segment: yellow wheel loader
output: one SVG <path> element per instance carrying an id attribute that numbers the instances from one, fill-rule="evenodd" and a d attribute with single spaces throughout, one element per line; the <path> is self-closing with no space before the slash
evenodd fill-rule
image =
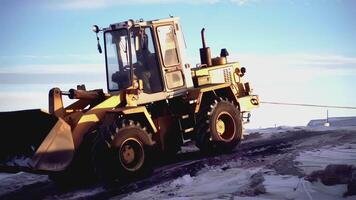
<path id="1" fill-rule="evenodd" d="M 38 110 L 30 110 L 0 113 L 0 121 L 2 138 L 0 142 L 0 170 L 5 171 L 28 171 L 34 173 L 48 174 L 53 178 L 63 177 L 63 174 L 91 172 L 103 178 L 129 178 L 148 174 L 151 169 L 152 154 L 173 155 L 179 151 L 181 146 L 188 141 L 193 141 L 202 152 L 223 152 L 233 150 L 243 138 L 242 125 L 250 120 L 250 111 L 259 106 L 259 97 L 253 94 L 248 82 L 243 82 L 242 78 L 247 70 L 236 62 L 228 62 L 226 49 L 221 50 L 220 56 L 212 58 L 210 48 L 206 46 L 203 28 L 201 34 L 203 46 L 200 50 L 201 63 L 193 67 L 187 63 L 185 52 L 185 43 L 178 17 L 147 21 L 141 20 L 130 20 L 113 24 L 106 28 L 101 29 L 97 26 L 92 26 L 98 41 L 98 51 L 102 52 L 99 40 L 98 33 L 103 32 L 105 63 L 106 61 L 107 94 L 102 89 L 86 90 L 85 85 L 78 85 L 76 89 L 62 91 L 58 88 L 54 88 L 49 91 L 49 112 Z M 62 96 L 77 100 L 70 105 L 63 106 Z"/>

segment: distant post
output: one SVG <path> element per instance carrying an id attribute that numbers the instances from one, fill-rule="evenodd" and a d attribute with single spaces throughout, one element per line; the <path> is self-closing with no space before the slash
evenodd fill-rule
<path id="1" fill-rule="evenodd" d="M 329 127 L 330 125 L 329 121 L 328 108 L 327 111 L 326 123 L 324 123 L 325 128 L 326 127 Z"/>

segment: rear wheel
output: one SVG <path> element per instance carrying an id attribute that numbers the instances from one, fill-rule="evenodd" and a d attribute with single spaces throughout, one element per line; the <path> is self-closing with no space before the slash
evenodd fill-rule
<path id="1" fill-rule="evenodd" d="M 94 168 L 99 177 L 107 180 L 111 180 L 116 178 L 123 179 L 129 179 L 148 175 L 152 171 L 151 164 L 149 159 L 151 146 L 153 143 L 150 136 L 145 128 L 141 127 L 139 123 L 130 120 L 128 121 L 118 121 L 114 123 L 109 127 L 106 127 L 101 130 L 93 149 L 93 160 Z"/>
<path id="2" fill-rule="evenodd" d="M 241 139 L 242 135 L 242 123 L 239 110 L 234 106 L 234 104 L 226 100 L 220 98 L 215 100 L 210 103 L 199 113 L 198 118 L 198 125 L 196 139 L 196 144 L 198 148 L 202 151 L 206 153 L 223 152 L 228 152 L 233 150 L 239 143 Z"/>

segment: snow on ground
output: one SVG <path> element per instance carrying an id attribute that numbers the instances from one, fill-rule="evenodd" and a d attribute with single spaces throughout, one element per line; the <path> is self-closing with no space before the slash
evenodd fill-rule
<path id="1" fill-rule="evenodd" d="M 16 191 L 21 188 L 26 187 L 27 185 L 50 182 L 48 181 L 48 176 L 42 175 L 32 174 L 23 172 L 18 172 L 20 173 L 12 174 L 2 174 L 0 180 L 0 196 L 4 194 L 9 193 Z"/>
<path id="2" fill-rule="evenodd" d="M 245 169 L 234 168 L 225 170 L 218 168 L 205 168 L 195 176 L 191 177 L 188 173 L 179 178 L 139 192 L 135 192 L 123 198 L 124 200 L 135 199 L 161 199 L 182 200 L 205 199 L 240 199 L 244 200 L 253 199 L 292 199 L 296 200 L 313 199 L 333 200 L 350 199 L 356 199 L 356 197 L 343 198 L 342 196 L 346 189 L 346 185 L 326 186 L 319 182 L 315 183 L 308 182 L 303 179 L 296 176 L 288 175 L 280 175 L 273 171 L 259 168 Z M 111 199 L 121 199 L 121 197 L 115 197 Z"/>
<path id="3" fill-rule="evenodd" d="M 5 173 L 0 173 L 0 180 L 1 180 L 14 175 L 15 174 Z"/>
<path id="4" fill-rule="evenodd" d="M 59 195 L 55 195 L 44 198 L 44 200 L 59 199 L 73 200 L 80 199 L 86 199 L 93 195 L 97 194 L 106 190 L 102 187 L 96 187 L 98 188 L 94 188 L 84 189 L 78 190 L 72 193 L 67 193 Z"/>
<path id="5" fill-rule="evenodd" d="M 355 197 L 342 198 L 342 196 L 346 189 L 346 185 L 326 186 L 319 182 L 315 183 L 311 183 L 295 176 L 287 175 L 279 175 L 274 173 L 264 175 L 265 180 L 263 183 L 267 193 L 256 196 L 261 199 L 284 199 L 303 200 L 307 199 L 311 200 L 313 199 L 317 200 L 321 200 L 355 199 Z M 246 199 L 244 198 L 238 197 L 237 199 Z"/>
<path id="6" fill-rule="evenodd" d="M 246 140 L 241 143 L 242 149 L 252 143 L 262 141 L 276 141 L 276 139 L 285 138 L 282 143 L 289 143 L 285 151 L 269 152 L 271 145 L 257 146 L 244 152 L 237 151 L 234 155 L 219 156 L 218 163 L 211 165 L 208 161 L 203 168 L 196 173 L 189 174 L 189 170 L 184 171 L 178 178 L 167 179 L 152 186 L 135 189 L 135 192 L 119 195 L 111 199 L 170 199 L 174 200 L 207 199 L 237 199 L 248 200 L 285 199 L 304 200 L 321 199 L 325 200 L 352 199 L 356 200 L 356 196 L 342 197 L 347 188 L 345 184 L 330 186 L 324 185 L 320 182 L 311 182 L 304 180 L 304 176 L 314 171 L 323 169 L 329 164 L 347 164 L 356 165 L 356 126 L 332 126 L 328 127 L 320 126 L 312 127 L 279 127 L 263 129 L 246 130 Z M 34 186 L 40 182 L 44 184 L 51 184 L 47 177 L 25 173 L 11 174 L 0 173 L 0 195 L 13 192 L 19 191 L 23 188 Z M 73 191 L 68 193 L 50 194 L 44 199 L 84 199 L 106 191 L 102 186 Z M 181 153 L 198 151 L 194 144 L 182 148 Z M 190 162 L 196 162 L 187 160 L 186 162 L 176 163 L 169 167 L 163 167 L 162 170 L 168 168 L 172 170 Z M 296 141 L 290 140 L 291 135 L 298 136 Z M 294 169 L 297 173 L 287 172 Z M 274 146 L 279 144 L 271 144 Z"/>
<path id="7" fill-rule="evenodd" d="M 186 174 L 175 180 L 166 182 L 143 191 L 131 194 L 122 199 L 133 199 L 228 199 L 247 190 L 250 183 L 253 179 L 253 175 L 257 173 L 260 169 L 257 168 L 253 169 L 245 169 L 233 168 L 224 170 L 219 167 L 206 167 L 194 176 Z"/>
<path id="8" fill-rule="evenodd" d="M 177 179 L 165 182 L 147 189 L 129 194 L 122 199 L 171 199 L 175 200 L 206 199 L 240 199 L 244 200 L 257 199 L 292 199 L 297 200 L 312 199 L 335 200 L 342 199 L 356 199 L 356 196 L 351 196 L 344 198 L 343 195 L 347 190 L 347 185 L 343 184 L 331 186 L 326 186 L 319 181 L 311 183 L 303 178 L 293 175 L 281 175 L 275 170 L 265 166 L 259 167 L 241 168 L 241 165 L 234 163 L 240 161 L 234 161 L 220 166 L 207 166 L 199 172 L 193 176 L 189 174 L 183 174 Z M 337 134 L 330 136 L 328 134 L 315 138 L 307 139 L 296 145 L 295 149 L 298 153 L 294 161 L 296 167 L 302 174 L 307 175 L 314 171 L 323 169 L 329 164 L 343 164 L 356 165 L 356 134 L 350 143 L 339 144 L 348 139 L 344 136 L 351 136 L 343 133 L 356 132 L 356 126 L 347 126 L 345 127 L 282 127 L 254 130 L 247 130 L 247 134 L 254 135 L 254 138 L 262 139 L 280 137 L 295 132 L 299 132 L 309 134 L 313 132 L 332 132 Z M 111 198 L 118 199 L 123 196 Z M 317 140 L 323 140 L 322 144 Z M 335 140 L 334 144 L 330 145 L 333 141 Z"/>
<path id="9" fill-rule="evenodd" d="M 310 151 L 306 151 L 299 153 L 295 160 L 297 163 L 298 168 L 302 169 L 305 174 L 309 174 L 314 171 L 319 170 L 325 169 L 326 166 L 330 164 L 347 164 L 356 166 L 356 144 L 344 144 L 344 145 L 325 148 L 317 149 Z"/>

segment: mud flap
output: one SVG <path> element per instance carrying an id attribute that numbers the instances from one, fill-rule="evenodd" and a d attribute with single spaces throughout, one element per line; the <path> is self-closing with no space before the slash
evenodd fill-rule
<path id="1" fill-rule="evenodd" d="M 10 112 L 0 112 L 0 171 L 16 172 L 17 171 L 60 171 L 65 169 L 71 162 L 74 152 L 74 146 L 70 126 L 63 120 L 55 116 L 38 109 L 34 110 L 29 110 Z"/>

